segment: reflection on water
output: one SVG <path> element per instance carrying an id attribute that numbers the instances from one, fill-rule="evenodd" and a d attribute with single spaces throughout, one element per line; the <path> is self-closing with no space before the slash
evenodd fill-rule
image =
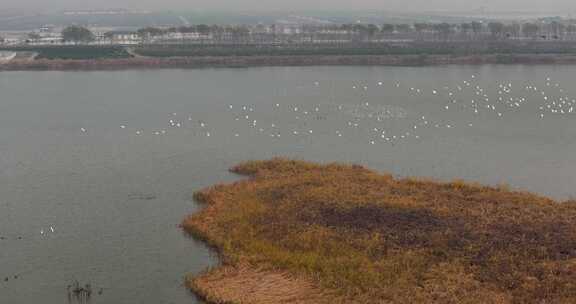
<path id="1" fill-rule="evenodd" d="M 280 155 L 311 160 L 356 162 L 400 175 L 432 176 L 443 179 L 462 178 L 493 184 L 502 183 L 564 199 L 572 196 L 576 183 L 575 130 L 573 126 L 576 91 L 569 86 L 576 67 L 534 66 L 451 66 L 443 67 L 328 67 L 96 72 L 0 72 L 0 303 L 87 301 L 93 303 L 194 303 L 193 297 L 182 286 L 184 276 L 216 262 L 206 247 L 186 237 L 177 226 L 181 219 L 198 208 L 191 198 L 192 192 L 210 184 L 235 180 L 225 169 L 239 161 Z"/>

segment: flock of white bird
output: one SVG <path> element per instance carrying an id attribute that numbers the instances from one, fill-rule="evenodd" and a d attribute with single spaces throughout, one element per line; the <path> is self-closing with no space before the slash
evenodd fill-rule
<path id="1" fill-rule="evenodd" d="M 50 226 L 48 230 L 47 228 L 46 232 L 42 227 L 40 230 L 40 234 L 43 235 L 47 234 L 49 232 L 54 233 L 55 231 L 54 227 L 52 226 Z"/>
<path id="2" fill-rule="evenodd" d="M 177 129 L 194 130 L 195 135 L 207 137 L 219 137 L 264 136 L 275 139 L 290 137 L 333 136 L 340 138 L 362 139 L 366 144 L 374 145 L 380 143 L 394 144 L 411 139 L 420 139 L 425 129 L 448 129 L 474 126 L 476 122 L 482 122 L 477 118 L 502 119 L 527 107 L 530 114 L 536 113 L 535 119 L 540 119 L 552 115 L 573 115 L 576 99 L 569 97 L 562 87 L 548 78 L 538 86 L 534 84 L 514 84 L 510 82 L 493 83 L 487 88 L 481 86 L 476 76 L 472 76 L 453 85 L 430 89 L 426 89 L 408 85 L 399 82 L 385 83 L 381 81 L 370 84 L 350 84 L 348 95 L 355 96 L 353 100 L 348 100 L 344 103 L 337 103 L 333 99 L 321 103 L 295 104 L 288 102 L 289 96 L 284 97 L 271 104 L 261 105 L 244 105 L 230 104 L 209 122 L 193 115 L 170 114 L 165 128 L 150 130 L 129 127 L 125 124 L 120 124 L 118 128 L 139 136 L 152 135 L 158 136 L 170 133 Z M 390 96 L 400 96 L 435 106 L 431 113 L 408 111 L 402 101 L 387 97 L 386 92 L 395 92 Z M 321 89 L 326 86 L 319 81 L 314 81 L 309 85 L 309 89 Z M 373 95 L 367 94 L 373 90 L 381 90 L 377 101 Z M 79 130 L 85 134 L 89 131 L 83 127 Z M 222 124 L 222 119 L 229 120 Z"/>

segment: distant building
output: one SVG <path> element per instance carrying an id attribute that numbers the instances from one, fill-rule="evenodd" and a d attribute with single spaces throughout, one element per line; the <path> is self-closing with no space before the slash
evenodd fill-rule
<path id="1" fill-rule="evenodd" d="M 15 58 L 17 54 L 16 52 L 10 52 L 0 51 L 0 64 L 5 63 Z"/>
<path id="2" fill-rule="evenodd" d="M 254 34 L 268 34 L 273 32 L 273 27 L 262 24 L 259 24 L 257 25 L 251 29 L 251 33 Z"/>
<path id="3" fill-rule="evenodd" d="M 139 34 L 137 32 L 127 31 L 111 31 L 104 34 L 104 36 L 108 39 L 109 39 L 112 44 L 121 44 L 126 45 L 137 44 L 141 42 L 141 38 Z"/>
<path id="4" fill-rule="evenodd" d="M 163 38 L 167 39 L 184 40 L 203 40 L 212 39 L 212 36 L 208 34 L 203 34 L 196 32 L 185 33 L 177 32 L 171 32 L 163 36 Z"/>
<path id="5" fill-rule="evenodd" d="M 53 25 L 45 25 L 41 27 L 40 27 L 36 32 L 42 35 L 43 34 L 49 34 L 56 33 L 57 31 L 57 27 Z"/>
<path id="6" fill-rule="evenodd" d="M 33 44 L 47 45 L 54 44 L 61 44 L 63 41 L 62 36 L 48 36 L 44 37 L 41 37 L 41 38 L 34 41 Z"/>
<path id="7" fill-rule="evenodd" d="M 0 41 L 0 45 L 14 45 L 21 44 L 23 40 L 23 39 L 15 37 L 5 37 L 4 36 L 3 41 Z"/>
<path id="8" fill-rule="evenodd" d="M 110 9 L 106 10 L 88 10 L 68 11 L 64 11 L 62 15 L 69 16 L 96 15 L 94 16 L 101 15 L 120 15 L 137 14 L 142 15 L 146 14 L 150 14 L 152 12 L 145 10 L 137 10 L 117 9 Z"/>
<path id="9" fill-rule="evenodd" d="M 335 29 L 321 29 L 317 31 L 318 34 L 322 34 L 339 35 L 345 35 L 349 34 L 349 31 L 345 30 Z"/>
<path id="10" fill-rule="evenodd" d="M 272 31 L 273 33 L 278 34 L 284 34 L 288 35 L 295 34 L 300 34 L 301 32 L 301 26 L 297 24 L 282 23 L 278 23 L 273 26 Z"/>

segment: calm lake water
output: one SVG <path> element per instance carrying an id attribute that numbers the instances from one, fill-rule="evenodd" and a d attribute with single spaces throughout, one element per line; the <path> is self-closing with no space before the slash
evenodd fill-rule
<path id="1" fill-rule="evenodd" d="M 199 208 L 191 199 L 193 192 L 211 184 L 238 179 L 225 170 L 239 161 L 283 156 L 318 161 L 356 162 L 401 176 L 428 176 L 447 180 L 458 178 L 492 184 L 507 183 L 513 188 L 533 191 L 562 200 L 576 195 L 576 129 L 574 109 L 576 66 L 450 66 L 440 67 L 276 67 L 269 68 L 95 72 L 0 72 L 0 303 L 68 303 L 66 286 L 76 281 L 93 285 L 92 303 L 195 303 L 195 299 L 182 285 L 185 274 L 198 272 L 217 261 L 205 246 L 190 239 L 176 225 Z"/>

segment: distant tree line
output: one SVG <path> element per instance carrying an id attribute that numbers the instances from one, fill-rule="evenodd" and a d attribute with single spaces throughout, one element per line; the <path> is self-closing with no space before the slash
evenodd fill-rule
<path id="1" fill-rule="evenodd" d="M 378 42 L 407 39 L 421 41 L 498 40 L 576 40 L 576 23 L 559 21 L 543 22 L 512 23 L 494 22 L 475 22 L 451 23 L 375 24 L 364 24 L 360 23 L 348 24 L 306 25 L 295 26 L 279 25 L 212 25 L 202 24 L 186 26 L 161 28 L 157 27 L 145 27 L 136 31 L 142 43 L 169 43 L 172 37 L 179 37 L 183 41 L 187 39 L 187 34 L 196 33 L 196 43 L 276 44 L 305 44 L 311 42 L 344 43 L 357 42 Z M 80 44 L 94 41 L 98 38 L 88 28 L 80 26 L 69 26 L 62 30 L 62 41 Z M 42 38 L 38 33 L 31 33 L 27 36 L 29 41 L 36 41 Z M 103 35 L 108 39 L 112 37 L 112 33 Z"/>
<path id="2" fill-rule="evenodd" d="M 96 36 L 89 29 L 85 27 L 73 25 L 74 26 L 69 26 L 63 29 L 61 33 L 62 38 L 62 42 L 85 43 L 91 42 L 96 40 Z M 42 35 L 36 32 L 32 32 L 27 34 L 27 42 L 36 42 L 42 39 Z"/>
<path id="3" fill-rule="evenodd" d="M 475 21 L 466 23 L 441 23 L 385 24 L 378 25 L 372 24 L 308 25 L 304 25 L 286 30 L 286 26 L 272 25 L 268 27 L 261 25 L 250 26 L 244 25 L 208 25 L 204 24 L 188 26 L 165 28 L 159 28 L 149 27 L 141 29 L 137 32 L 143 37 L 156 37 L 171 33 L 196 33 L 204 35 L 210 35 L 212 39 L 217 40 L 224 38 L 240 40 L 248 39 L 256 42 L 259 37 L 269 39 L 276 38 L 294 42 L 305 42 L 316 38 L 321 39 L 329 39 L 331 35 L 334 39 L 361 40 L 368 40 L 390 38 L 442 41 L 440 40 L 479 40 L 528 39 L 562 40 L 571 39 L 576 39 L 576 24 L 556 21 L 545 23 L 539 22 L 517 23 L 489 22 L 479 22 Z"/>
<path id="4" fill-rule="evenodd" d="M 64 28 L 62 31 L 62 38 L 65 42 L 69 41 L 76 42 L 90 42 L 95 40 L 95 35 L 88 29 L 84 27 L 78 26 L 71 26 Z"/>

